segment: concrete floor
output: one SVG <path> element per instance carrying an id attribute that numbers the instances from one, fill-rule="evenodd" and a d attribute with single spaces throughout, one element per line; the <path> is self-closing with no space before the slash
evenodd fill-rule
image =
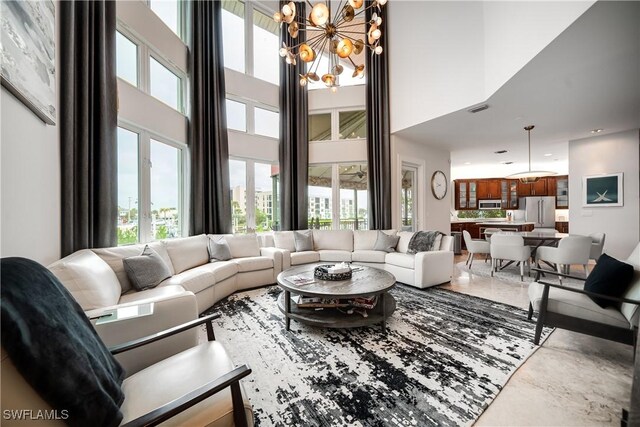
<path id="1" fill-rule="evenodd" d="M 479 426 L 587 426 L 620 425 L 621 408 L 629 408 L 633 363 L 632 347 L 601 339 L 557 329 L 550 336 L 545 342 L 514 374 L 497 397 L 474 425 Z M 442 287 L 456 291 L 497 301 L 526 309 L 528 305 L 527 284 L 518 285 L 467 273 L 454 268 L 454 277 L 451 283 Z M 465 254 L 456 257 L 455 263 L 464 262 L 466 258 Z"/>

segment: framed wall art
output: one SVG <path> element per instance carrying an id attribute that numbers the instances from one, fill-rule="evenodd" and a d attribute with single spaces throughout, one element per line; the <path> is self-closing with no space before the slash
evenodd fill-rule
<path id="1" fill-rule="evenodd" d="M 0 1 L 0 21 L 1 31 L 0 58 L 1 65 L 0 76 L 2 85 L 8 90 L 45 122 L 49 124 L 55 124 L 56 114 L 55 53 L 55 9 L 54 2 L 50 0 L 43 1 Z"/>
<path id="2" fill-rule="evenodd" d="M 602 207 L 623 206 L 623 173 L 614 173 L 612 174 L 605 174 L 583 177 L 583 207 Z"/>

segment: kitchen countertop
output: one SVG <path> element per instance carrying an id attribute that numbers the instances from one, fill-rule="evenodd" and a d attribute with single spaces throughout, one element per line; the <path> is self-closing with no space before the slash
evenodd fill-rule
<path id="1" fill-rule="evenodd" d="M 511 226 L 519 225 L 524 225 L 535 224 L 534 222 L 516 221 L 509 221 L 498 219 L 499 220 L 483 219 L 458 219 L 454 220 L 452 219 L 450 224 L 469 223 L 474 223 L 480 225 L 500 225 L 504 226 L 513 225 Z"/>

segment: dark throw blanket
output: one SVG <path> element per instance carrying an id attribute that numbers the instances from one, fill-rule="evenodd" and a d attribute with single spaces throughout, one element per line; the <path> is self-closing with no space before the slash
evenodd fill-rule
<path id="1" fill-rule="evenodd" d="M 434 247 L 437 237 L 441 235 L 444 236 L 444 234 L 438 231 L 418 231 L 412 236 L 408 246 L 407 254 L 414 254 L 420 252 L 430 251 L 439 249 L 439 247 Z"/>
<path id="2" fill-rule="evenodd" d="M 100 339 L 81 308 L 70 294 L 52 273 L 40 264 L 24 258 L 6 258 L 0 260 L 1 292 L 1 337 L 2 345 L 18 370 L 29 384 L 60 414 L 65 410 L 68 415 L 67 424 L 73 426 L 117 426 L 123 418 L 119 408 L 125 398 L 121 388 L 124 371 Z"/>

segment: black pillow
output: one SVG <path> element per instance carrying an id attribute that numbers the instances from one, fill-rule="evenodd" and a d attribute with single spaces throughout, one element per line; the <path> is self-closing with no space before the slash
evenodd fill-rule
<path id="1" fill-rule="evenodd" d="M 608 296 L 619 298 L 624 294 L 633 280 L 634 270 L 633 266 L 615 259 L 604 253 L 603 253 L 598 260 L 596 265 L 587 278 L 584 286 L 584 290 Z M 601 307 L 605 308 L 609 306 L 620 306 L 616 302 L 598 297 L 590 296 L 593 301 Z"/>

